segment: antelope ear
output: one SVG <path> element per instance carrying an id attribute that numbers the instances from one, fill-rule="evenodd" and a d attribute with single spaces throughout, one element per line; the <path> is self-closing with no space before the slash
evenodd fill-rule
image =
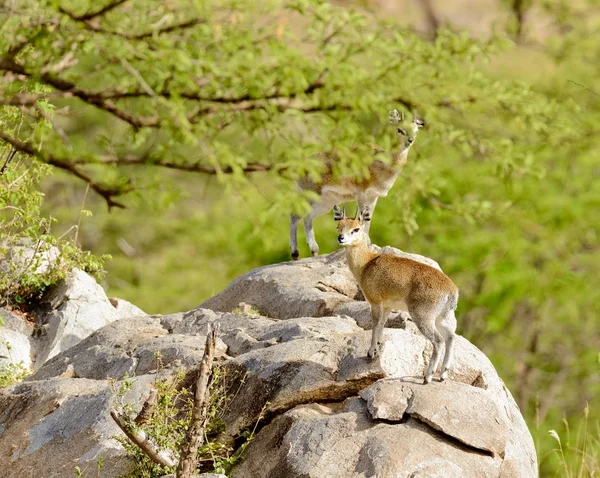
<path id="1" fill-rule="evenodd" d="M 334 213 L 334 220 L 336 221 L 340 221 L 345 218 L 345 214 L 336 204 L 333 209 Z"/>
<path id="2" fill-rule="evenodd" d="M 398 111 L 398 110 L 395 109 L 389 112 L 389 121 L 391 124 L 395 124 L 399 123 L 402 119 L 403 114 L 402 113 L 402 117 Z"/>
<path id="3" fill-rule="evenodd" d="M 371 212 L 369 208 L 370 207 L 365 206 L 362 210 L 360 216 L 360 222 L 362 223 L 367 222 L 371 220 Z"/>

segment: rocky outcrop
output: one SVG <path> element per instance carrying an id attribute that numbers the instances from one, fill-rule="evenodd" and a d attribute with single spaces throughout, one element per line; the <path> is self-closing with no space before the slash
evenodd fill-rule
<path id="1" fill-rule="evenodd" d="M 194 369 L 200 362 L 207 329 L 215 322 L 221 323 L 220 337 L 216 357 L 238 380 L 222 418 L 226 427 L 221 439 L 233 443 L 245 430 L 256 429 L 255 437 L 245 451 L 245 460 L 230 473 L 235 478 L 316 477 L 464 477 L 537 477 L 536 457 L 530 433 L 512 397 L 484 354 L 462 337 L 457 337 L 456 362 L 448 381 L 421 384 L 432 348 L 407 317 L 398 315 L 392 324 L 401 328 L 386 328 L 381 356 L 375 362 L 365 359 L 371 332 L 366 329 L 365 306 L 340 254 L 333 255 L 262 268 L 245 275 L 197 310 L 165 316 L 148 316 L 117 320 L 96 331 L 72 347 L 53 357 L 23 383 L 0 392 L 0 457 L 8 457 L 12 477 L 34 468 L 41 476 L 64 476 L 75 467 L 95 469 L 99 456 L 110 456 L 111 469 L 102 468 L 102 476 L 116 477 L 130 466 L 113 436 L 120 433 L 107 414 L 112 399 L 107 379 L 119 380 L 125 373 L 137 377 L 127 399 L 139 408 L 153 380 L 179 367 Z M 271 317 L 250 313 L 248 307 L 237 307 L 242 300 Z M 246 310 L 233 313 L 221 309 Z"/>
<path id="2" fill-rule="evenodd" d="M 230 312 L 236 309 L 241 301 L 252 306 L 266 316 L 279 319 L 285 319 L 297 317 L 318 317 L 344 314 L 356 301 L 362 299 L 362 294 L 345 262 L 344 250 L 340 250 L 334 253 L 317 257 L 263 267 L 253 270 L 235 280 L 220 293 L 202 303 L 199 307 L 225 312 Z M 388 254 L 393 254 L 419 261 L 441 270 L 436 262 L 421 255 L 408 253 L 389 247 L 380 248 L 373 246 L 375 250 Z M 368 309 L 363 302 L 361 310 L 357 311 L 365 325 L 370 322 Z"/>
<path id="3" fill-rule="evenodd" d="M 129 302 L 115 298 L 108 299 L 104 291 L 94 278 L 80 270 L 74 269 L 65 278 L 46 292 L 36 309 L 31 312 L 29 322 L 4 309 L 0 309 L 3 318 L 4 326 L 0 328 L 0 364 L 10 362 L 21 365 L 27 369 L 38 369 L 49 359 L 79 343 L 93 332 L 104 326 L 121 318 L 147 316 L 145 312 Z"/>
<path id="4" fill-rule="evenodd" d="M 0 328 L 0 367 L 10 364 L 14 364 L 26 369 L 30 369 L 32 365 L 32 358 L 30 338 L 32 327 L 26 323 L 26 321 L 4 309 L 0 308 L 0 317 L 1 321 L 4 325 Z"/>
<path id="5" fill-rule="evenodd" d="M 47 292 L 44 296 L 39 307 L 34 313 L 38 329 L 41 333 L 36 334 L 34 369 L 38 368 L 49 359 L 75 345 L 94 331 L 122 317 L 117 308 L 110 302 L 101 286 L 90 276 L 81 270 L 75 269 L 68 274 L 66 278 Z"/>
<path id="6" fill-rule="evenodd" d="M 51 478 L 61 478 L 75 475 L 75 467 L 79 466 L 85 476 L 95 474 L 101 466 L 101 476 L 117 477 L 131 470 L 131 464 L 124 455 L 121 445 L 111 437 L 119 433 L 109 414 L 115 395 L 108 381 L 68 378 L 55 378 L 41 381 L 27 381 L 0 392 L 0 478 L 29 476 L 34 469 L 36 476 Z M 142 400 L 151 385 L 153 376 L 137 377 L 124 399 L 136 403 Z"/>

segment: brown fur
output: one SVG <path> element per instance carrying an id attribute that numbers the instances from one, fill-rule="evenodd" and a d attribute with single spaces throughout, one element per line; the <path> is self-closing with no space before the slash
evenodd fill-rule
<path id="1" fill-rule="evenodd" d="M 433 345 L 433 352 L 429 367 L 424 380 L 428 383 L 438 365 L 440 344 L 445 340 L 446 348 L 440 379 L 445 379 L 451 363 L 456 324 L 454 313 L 457 306 L 459 290 L 448 276 L 439 270 L 424 263 L 390 254 L 377 254 L 370 250 L 364 230 L 364 222 L 368 220 L 368 210 L 364 210 L 362 214 L 366 219 L 356 219 L 344 218 L 339 221 L 338 228 L 340 244 L 346 246 L 346 257 L 349 266 L 371 308 L 374 325 L 369 356 L 374 357 L 378 355 L 382 340 L 383 327 L 391 310 L 399 308 L 406 309 L 421 332 Z M 343 213 L 336 207 L 336 218 L 343 217 Z"/>
<path id="2" fill-rule="evenodd" d="M 391 164 L 387 164 L 383 161 L 376 159 L 369 166 L 369 175 L 361 178 L 349 177 L 336 178 L 333 174 L 333 170 L 334 164 L 338 159 L 337 155 L 330 153 L 318 153 L 323 162 L 323 166 L 319 181 L 314 181 L 307 177 L 301 178 L 298 182 L 299 187 L 303 190 L 309 190 L 321 194 L 323 185 L 337 184 L 347 189 L 361 190 L 365 191 L 374 183 L 386 183 L 395 179 L 401 171 L 407 162 L 408 152 L 402 153 L 391 153 Z M 374 157 L 379 154 L 386 153 L 382 148 L 374 145 L 373 150 Z"/>

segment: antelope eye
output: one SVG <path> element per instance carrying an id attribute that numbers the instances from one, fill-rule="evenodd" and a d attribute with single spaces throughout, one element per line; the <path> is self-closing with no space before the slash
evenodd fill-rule
<path id="1" fill-rule="evenodd" d="M 352 234 L 357 233 L 361 230 L 358 228 L 356 228 L 351 231 Z"/>
<path id="2" fill-rule="evenodd" d="M 398 134 L 402 135 L 406 135 L 406 131 L 404 129 L 400 128 L 398 128 L 397 131 Z"/>

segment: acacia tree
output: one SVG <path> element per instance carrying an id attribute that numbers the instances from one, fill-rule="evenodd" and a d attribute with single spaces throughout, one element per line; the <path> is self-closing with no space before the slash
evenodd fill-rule
<path id="1" fill-rule="evenodd" d="M 434 125 L 435 134 L 468 157 L 484 157 L 504 170 L 527 167 L 513 140 L 526 128 L 530 142 L 547 140 L 547 123 L 556 111 L 556 105 L 522 85 L 496 82 L 477 70 L 479 62 L 502 45 L 497 39 L 481 42 L 440 30 L 432 43 L 397 25 L 317 0 L 253 2 L 230 0 L 166 3 L 153 0 L 114 0 L 101 3 L 81 1 L 28 1 L 3 3 L 0 46 L 0 103 L 2 118 L 0 138 L 7 154 L 19 153 L 62 170 L 87 183 L 111 207 L 123 207 L 126 195 L 141 185 L 132 168 L 150 166 L 221 176 L 226 184 L 240 185 L 249 173 L 268 172 L 281 182 L 319 171 L 310 154 L 325 148 L 342 151 L 342 166 L 360 172 L 372 142 L 393 147 L 389 133 L 382 128 L 388 110 L 397 107 L 418 112 Z M 473 128 L 466 117 L 491 108 L 500 116 L 484 127 Z M 504 138 L 500 142 L 496 130 L 507 115 L 513 121 Z"/>

